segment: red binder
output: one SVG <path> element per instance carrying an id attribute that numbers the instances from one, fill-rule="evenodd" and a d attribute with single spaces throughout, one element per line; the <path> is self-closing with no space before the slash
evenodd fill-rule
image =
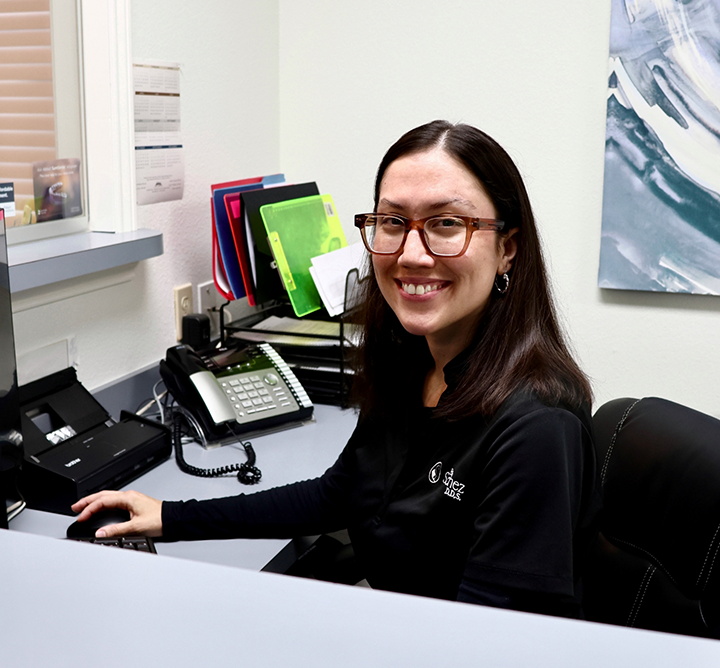
<path id="1" fill-rule="evenodd" d="M 251 268 L 249 265 L 248 247 L 244 222 L 244 215 L 242 207 L 241 194 L 238 192 L 226 194 L 224 198 L 227 214 L 234 242 L 246 295 L 250 306 L 255 306 L 254 285 Z"/>

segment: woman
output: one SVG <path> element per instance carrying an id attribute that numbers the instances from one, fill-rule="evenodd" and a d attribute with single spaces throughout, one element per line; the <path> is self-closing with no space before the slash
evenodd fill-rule
<path id="1" fill-rule="evenodd" d="M 234 537 L 287 537 L 348 528 L 356 555 L 370 586 L 408 593 L 574 617 L 581 617 L 581 558 L 592 536 L 599 503 L 589 409 L 591 398 L 589 383 L 564 346 L 551 302 L 533 215 L 522 180 L 510 157 L 494 140 L 473 127 L 436 121 L 410 131 L 390 148 L 377 171 L 374 213 L 355 216 L 374 267 L 365 294 L 365 325 L 356 390 L 360 412 L 357 428 L 335 465 L 319 478 L 255 494 L 208 501 L 161 502 L 133 492 L 100 492 L 73 505 L 82 520 L 102 508 L 120 506 L 131 511 L 131 521 L 106 529 L 106 535 L 135 532 L 175 539 Z"/>

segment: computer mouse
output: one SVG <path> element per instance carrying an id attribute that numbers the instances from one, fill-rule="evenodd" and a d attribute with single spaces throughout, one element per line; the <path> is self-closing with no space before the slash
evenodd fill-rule
<path id="1" fill-rule="evenodd" d="M 101 528 L 113 524 L 117 524 L 129 521 L 131 515 L 128 511 L 120 509 L 109 509 L 102 510 L 92 515 L 88 520 L 81 522 L 77 521 L 71 524 L 68 528 L 66 534 L 68 538 L 91 538 L 95 537 L 96 531 Z"/>

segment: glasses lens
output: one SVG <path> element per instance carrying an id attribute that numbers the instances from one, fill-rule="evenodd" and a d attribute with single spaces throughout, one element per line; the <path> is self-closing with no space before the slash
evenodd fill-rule
<path id="1" fill-rule="evenodd" d="M 383 215 L 367 216 L 363 230 L 364 236 L 370 248 L 374 251 L 381 253 L 394 253 L 399 250 L 403 240 L 406 228 L 404 220 L 395 216 Z"/>
<path id="2" fill-rule="evenodd" d="M 427 220 L 424 227 L 425 238 L 428 246 L 433 253 L 440 255 L 454 255 L 458 254 L 462 251 L 465 244 L 467 233 L 467 225 L 464 219 L 444 216 Z"/>

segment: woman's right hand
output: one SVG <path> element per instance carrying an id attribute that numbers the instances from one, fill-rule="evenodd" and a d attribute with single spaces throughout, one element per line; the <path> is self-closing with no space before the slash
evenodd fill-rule
<path id="1" fill-rule="evenodd" d="M 98 530 L 96 534 L 98 538 L 128 535 L 143 535 L 153 537 L 158 537 L 162 535 L 162 518 L 161 513 L 162 501 L 158 500 L 135 491 L 124 492 L 105 490 L 80 499 L 71 507 L 74 512 L 80 513 L 76 519 L 79 523 L 85 521 L 98 511 L 110 509 L 124 509 L 130 513 L 130 520 L 121 524 L 109 525 Z"/>

